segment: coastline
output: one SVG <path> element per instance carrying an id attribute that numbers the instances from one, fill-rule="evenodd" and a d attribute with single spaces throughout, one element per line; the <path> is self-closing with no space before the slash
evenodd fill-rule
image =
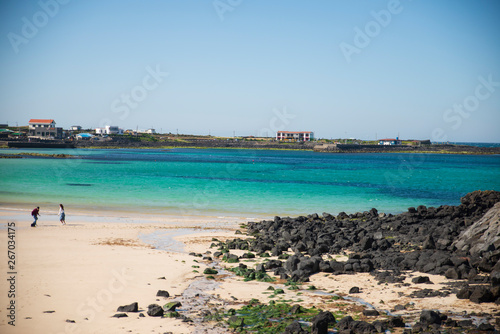
<path id="1" fill-rule="evenodd" d="M 100 208 L 97 210 L 91 206 L 72 206 L 66 209 L 67 220 L 108 223 L 126 223 L 130 222 L 136 224 L 163 224 L 167 225 L 176 224 L 180 226 L 189 226 L 193 224 L 208 226 L 222 224 L 231 225 L 235 225 L 252 221 L 262 220 L 269 217 L 269 214 L 237 214 L 226 212 L 210 212 L 204 211 L 190 214 L 186 213 L 181 214 L 174 210 L 166 212 L 148 212 L 148 210 L 137 207 L 127 209 L 122 207 L 104 209 Z M 31 220 L 31 203 L 0 203 L 0 218 L 4 220 L 27 221 Z M 47 203 L 37 202 L 37 205 L 41 207 L 41 218 L 40 222 L 47 220 L 51 222 L 58 222 L 58 210 L 53 202 Z M 53 209 L 45 209 L 48 207 L 53 207 Z"/>
<path id="2" fill-rule="evenodd" d="M 2 245 L 7 245 L 6 223 L 14 220 L 17 240 L 16 327 L 8 326 L 5 308 L 0 309 L 0 330 L 4 333 L 18 333 L 37 332 L 42 327 L 46 333 L 96 333 L 151 332 L 193 333 L 201 328 L 214 330 L 208 333 L 228 333 L 228 329 L 216 327 L 216 322 L 206 320 L 206 315 L 241 308 L 253 299 L 269 305 L 273 301 L 299 305 L 305 308 L 315 307 L 335 312 L 337 319 L 349 315 L 360 321 L 382 320 L 402 316 L 406 323 L 415 324 L 422 310 L 439 310 L 458 320 L 469 321 L 475 326 L 489 320 L 498 310 L 494 303 L 474 303 L 466 299 L 458 299 L 455 294 L 421 298 L 409 297 L 414 292 L 421 292 L 429 288 L 436 290 L 448 290 L 459 281 L 433 274 L 404 271 L 405 281 L 380 283 L 374 276 L 362 272 L 337 274 L 322 272 L 311 275 L 310 281 L 297 284 L 298 289 L 289 289 L 287 281 L 277 278 L 274 282 L 246 281 L 241 277 L 233 274 L 229 270 L 244 263 L 250 267 L 276 260 L 277 256 L 243 259 L 248 250 L 230 248 L 230 253 L 241 258 L 239 262 L 232 263 L 218 259 L 212 246 L 218 240 L 226 244 L 233 239 L 247 239 L 252 238 L 237 231 L 250 227 L 221 219 L 208 222 L 203 218 L 195 219 L 181 217 L 169 223 L 152 220 L 145 221 L 136 216 L 125 222 L 119 216 L 111 217 L 100 211 L 94 216 L 72 216 L 66 226 L 61 226 L 55 215 L 42 216 L 36 229 L 29 227 L 30 221 L 22 210 L 24 219 L 8 217 L 11 212 L 3 210 L 0 214 L 2 224 L 0 240 Z M 148 316 L 146 311 L 151 304 L 162 305 L 179 300 L 182 305 L 177 307 L 181 317 L 165 318 Z M 116 319 L 117 307 L 138 302 L 139 312 L 126 312 L 127 317 Z M 414 284 L 413 279 L 423 275 L 427 276 L 432 284 Z M 217 273 L 212 281 L 203 273 L 206 268 L 215 268 Z M 381 313 L 376 317 L 363 314 L 366 309 L 377 309 Z M 4 299 L 8 288 L 6 279 L 1 281 L 0 288 Z M 343 255 L 333 255 L 336 262 L 349 260 L 348 253 Z M 157 290 L 169 291 L 169 297 L 156 297 Z M 350 288 L 360 286 L 360 293 L 350 294 Z M 275 294 L 281 288 L 283 293 Z"/>
<path id="3" fill-rule="evenodd" d="M 102 141 L 84 140 L 67 142 L 63 140 L 52 140 L 51 143 L 41 141 L 37 142 L 6 141 L 0 147 L 11 148 L 27 148 L 60 147 L 71 144 L 67 149 L 78 149 L 82 148 L 91 149 L 170 149 L 178 148 L 201 149 L 239 149 L 301 151 L 312 151 L 326 153 L 407 153 L 434 154 L 460 154 L 483 155 L 500 154 L 500 147 L 488 147 L 454 144 L 439 144 L 435 143 L 422 145 L 387 145 L 330 143 L 329 141 L 307 142 L 284 142 L 268 140 L 247 140 L 228 138 L 213 138 L 199 137 L 179 140 L 173 139 L 166 139 L 158 135 L 141 138 L 114 136 Z"/>

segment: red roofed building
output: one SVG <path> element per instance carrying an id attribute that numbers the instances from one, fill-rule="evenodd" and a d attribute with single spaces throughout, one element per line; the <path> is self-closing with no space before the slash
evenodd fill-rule
<path id="1" fill-rule="evenodd" d="M 48 139 L 61 138 L 62 134 L 62 128 L 56 128 L 55 126 L 56 122 L 52 119 L 30 119 L 29 124 L 29 131 L 28 136 L 32 137 L 44 139 Z"/>
<path id="2" fill-rule="evenodd" d="M 288 141 L 309 141 L 314 138 L 313 137 L 313 132 L 305 131 L 300 131 L 296 132 L 290 131 L 278 131 L 276 135 L 276 140 L 281 141 L 285 140 Z"/>

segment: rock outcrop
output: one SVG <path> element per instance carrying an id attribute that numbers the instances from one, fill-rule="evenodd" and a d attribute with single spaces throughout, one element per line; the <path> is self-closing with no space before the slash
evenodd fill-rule
<path id="1" fill-rule="evenodd" d="M 500 289 L 497 284 L 500 279 L 500 225 L 498 221 L 500 206 L 500 191 L 476 191 L 463 196 L 459 206 L 413 207 L 398 215 L 381 214 L 375 209 L 361 213 L 347 214 L 342 212 L 336 216 L 327 213 L 296 217 L 280 217 L 259 222 L 249 222 L 247 232 L 253 239 L 233 239 L 217 246 L 226 251 L 226 259 L 231 249 L 239 249 L 261 254 L 269 252 L 279 258 L 253 269 L 263 274 L 267 271 L 273 271 L 282 278 L 297 282 L 306 282 L 311 275 L 320 272 L 337 274 L 370 272 L 382 282 L 399 282 L 402 271 L 418 271 L 423 273 L 443 275 L 449 278 L 466 280 L 459 296 L 478 302 L 500 302 Z M 343 253 L 350 250 L 348 261 L 326 260 L 322 255 Z M 424 288 L 421 298 L 442 293 Z M 429 283 L 427 277 L 421 276 L 413 283 Z M 295 254 L 289 255 L 283 253 L 290 250 Z M 466 283 L 471 283 L 474 288 L 468 288 Z M 484 288 L 478 289 L 477 284 L 482 284 Z"/>
<path id="2" fill-rule="evenodd" d="M 500 248 L 500 202 L 499 202 L 485 214 L 482 218 L 460 234 L 457 240 L 453 244 L 457 249 L 457 250 L 465 252 L 471 255 L 479 256 L 484 252 L 499 250 Z"/>

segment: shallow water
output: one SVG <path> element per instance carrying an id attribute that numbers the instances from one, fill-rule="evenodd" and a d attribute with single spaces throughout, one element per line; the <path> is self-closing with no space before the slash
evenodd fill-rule
<path id="1" fill-rule="evenodd" d="M 443 155 L 431 154 L 333 154 L 299 151 L 196 149 L 151 150 L 129 149 L 99 150 L 83 149 L 34 149 L 25 151 L 52 154 L 64 153 L 77 155 L 79 159 L 0 159 L 0 206 L 31 206 L 35 203 L 45 208 L 64 203 L 68 210 L 91 209 L 124 212 L 142 212 L 146 214 L 187 216 L 192 215 L 262 217 L 294 215 L 328 212 L 334 214 L 344 210 L 349 213 L 368 210 L 375 206 L 381 212 L 399 213 L 411 206 L 457 205 L 461 196 L 478 189 L 500 190 L 500 156 Z M 1 149 L 0 153 L 18 153 L 22 150 Z"/>

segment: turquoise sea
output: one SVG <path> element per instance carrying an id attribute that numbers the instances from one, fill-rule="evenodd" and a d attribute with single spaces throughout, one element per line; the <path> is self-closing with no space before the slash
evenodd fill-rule
<path id="1" fill-rule="evenodd" d="M 11 206 L 29 209 L 36 205 L 57 209 L 58 203 L 64 203 L 68 210 L 107 210 L 159 215 L 196 215 L 254 217 L 291 216 L 327 212 L 334 214 L 343 211 L 350 213 L 376 208 L 381 212 L 399 213 L 412 206 L 458 205 L 462 195 L 475 190 L 500 190 L 500 155 L 376 154 L 334 154 L 298 151 L 219 149 L 125 149 L 103 150 L 81 149 L 40 149 L 24 150 L 2 149 L 0 153 L 32 152 L 54 154 L 64 153 L 78 155 L 76 159 L 30 158 L 20 159 L 0 159 L 0 206 L 6 208 Z"/>

